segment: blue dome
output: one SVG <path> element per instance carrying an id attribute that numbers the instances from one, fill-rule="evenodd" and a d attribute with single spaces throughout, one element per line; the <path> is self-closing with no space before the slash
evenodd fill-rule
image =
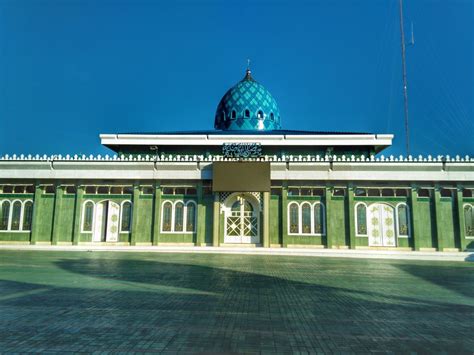
<path id="1" fill-rule="evenodd" d="M 270 93 L 266 90 L 264 86 L 257 82 L 252 78 L 250 70 L 247 70 L 245 78 L 228 90 L 221 100 L 216 111 L 214 128 L 222 130 L 275 130 L 281 128 L 280 121 L 280 113 L 276 102 Z"/>

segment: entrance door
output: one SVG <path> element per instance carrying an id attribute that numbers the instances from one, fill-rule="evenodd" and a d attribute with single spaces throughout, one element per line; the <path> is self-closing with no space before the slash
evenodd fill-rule
<path id="1" fill-rule="evenodd" d="M 109 200 L 108 205 L 107 225 L 106 236 L 106 241 L 109 242 L 116 242 L 118 241 L 119 219 L 119 214 L 120 208 L 118 204 L 114 202 L 110 201 Z"/>
<path id="2" fill-rule="evenodd" d="M 94 220 L 93 236 L 92 241 L 95 242 L 118 242 L 119 220 L 119 215 L 120 207 L 117 203 L 110 201 L 102 201 L 96 205 Z"/>
<path id="3" fill-rule="evenodd" d="M 396 243 L 394 221 L 394 208 L 385 204 L 376 203 L 369 206 L 368 211 L 368 220 L 369 246 L 380 246 L 395 247 Z"/>
<path id="4" fill-rule="evenodd" d="M 97 203 L 94 216 L 94 229 L 92 241 L 95 242 L 101 242 L 105 241 L 105 234 L 107 222 L 107 215 L 108 205 L 107 201 L 101 201 L 103 202 Z"/>
<path id="5" fill-rule="evenodd" d="M 259 226 L 258 211 L 256 211 L 253 205 L 244 197 L 238 197 L 236 201 L 232 203 L 230 209 L 226 214 L 225 243 L 258 243 L 259 239 L 258 230 Z"/>

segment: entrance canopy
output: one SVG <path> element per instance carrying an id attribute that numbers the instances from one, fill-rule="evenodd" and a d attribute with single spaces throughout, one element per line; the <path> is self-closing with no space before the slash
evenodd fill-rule
<path id="1" fill-rule="evenodd" d="M 237 191 L 242 192 L 266 192 L 270 191 L 271 182 L 270 179 L 270 162 L 213 162 L 213 192 L 233 192 Z"/>

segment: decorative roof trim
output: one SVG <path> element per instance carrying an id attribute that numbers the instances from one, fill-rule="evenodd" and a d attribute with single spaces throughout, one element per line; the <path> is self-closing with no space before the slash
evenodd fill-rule
<path id="1" fill-rule="evenodd" d="M 153 145 L 160 146 L 164 145 L 209 146 L 222 145 L 223 143 L 256 142 L 260 143 L 264 146 L 371 146 L 387 147 L 392 145 L 393 134 L 362 134 L 340 135 L 326 135 L 312 134 L 304 135 L 300 134 L 296 135 L 287 134 L 277 135 L 251 135 L 239 134 L 231 135 L 225 134 L 221 135 L 217 134 L 208 135 L 170 134 L 100 134 L 101 144 L 109 147 L 118 146 L 134 146 Z"/>
<path id="2" fill-rule="evenodd" d="M 245 159 L 237 158 L 228 158 L 221 155 L 167 155 L 163 154 L 157 155 L 112 155 L 84 155 L 46 155 L 9 155 L 0 156 L 0 162 L 25 162 L 29 161 L 50 162 L 62 162 L 67 161 L 88 162 L 97 161 L 106 162 L 108 161 L 113 162 L 117 161 L 128 162 L 201 162 L 228 161 L 256 161 L 279 162 L 291 162 L 308 163 L 323 162 L 370 163 L 389 163 L 393 164 L 402 163 L 416 163 L 420 164 L 441 163 L 465 163 L 470 164 L 474 163 L 474 158 L 467 155 L 462 157 L 458 155 L 452 157 L 448 155 L 444 156 L 440 155 L 434 157 L 430 155 L 426 156 L 396 156 L 392 155 L 388 156 L 377 156 L 373 155 L 369 156 L 357 156 L 353 155 L 349 156 L 344 155 L 340 156 L 332 155 L 284 155 L 280 157 L 275 155 L 267 155 L 257 158 L 249 158 Z"/>

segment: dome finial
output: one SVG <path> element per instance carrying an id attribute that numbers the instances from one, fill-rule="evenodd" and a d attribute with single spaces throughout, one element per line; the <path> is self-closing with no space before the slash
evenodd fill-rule
<path id="1" fill-rule="evenodd" d="M 247 65 L 246 74 L 244 80 L 247 80 L 254 81 L 254 80 L 251 75 L 250 64 L 251 60 L 249 59 L 247 59 Z"/>

